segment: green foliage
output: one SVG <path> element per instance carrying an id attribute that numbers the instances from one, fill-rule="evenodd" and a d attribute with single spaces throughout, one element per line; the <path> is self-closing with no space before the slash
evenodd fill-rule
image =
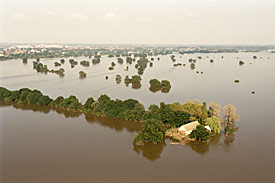
<path id="1" fill-rule="evenodd" d="M 46 73 L 49 71 L 47 67 L 47 65 L 42 65 L 44 64 L 40 63 L 34 61 L 33 63 L 33 67 L 37 72 Z"/>
<path id="2" fill-rule="evenodd" d="M 202 117 L 202 106 L 200 104 L 192 103 L 187 103 L 182 105 L 182 110 L 187 113 L 190 114 L 192 119 L 189 120 L 194 121 L 196 120 L 199 121 Z"/>
<path id="3" fill-rule="evenodd" d="M 62 65 L 63 64 L 65 63 L 65 59 L 61 59 L 60 61 Z"/>
<path id="4" fill-rule="evenodd" d="M 159 114 L 160 112 L 160 118 L 163 123 L 168 123 L 172 125 L 173 126 L 177 127 L 187 123 L 190 121 L 190 114 L 189 114 L 184 111 L 175 111 L 171 108 L 171 104 L 166 104 L 163 102 L 161 102 L 160 105 Z"/>
<path id="5" fill-rule="evenodd" d="M 91 97 L 89 97 L 86 101 L 84 105 L 84 111 L 89 113 L 92 112 L 93 106 L 93 105 L 95 102 L 95 100 Z"/>
<path id="6" fill-rule="evenodd" d="M 69 63 L 73 66 L 78 64 L 78 62 L 73 59 L 69 59 Z"/>
<path id="7" fill-rule="evenodd" d="M 244 61 L 239 61 L 239 65 L 244 65 L 245 64 Z"/>
<path id="8" fill-rule="evenodd" d="M 133 60 L 131 57 L 126 57 L 126 63 L 131 64 L 132 64 Z"/>
<path id="9" fill-rule="evenodd" d="M 195 68 L 195 63 L 191 63 L 190 67 L 193 71 Z"/>
<path id="10" fill-rule="evenodd" d="M 116 81 L 116 82 L 118 85 L 121 81 L 122 77 L 120 75 L 116 75 L 116 79 L 115 77 Z"/>
<path id="11" fill-rule="evenodd" d="M 86 60 L 82 61 L 79 63 L 83 66 L 88 67 L 90 66 L 90 62 L 88 61 L 84 61 Z"/>
<path id="12" fill-rule="evenodd" d="M 202 125 L 198 125 L 196 128 L 196 129 L 193 130 L 189 136 L 191 138 L 195 138 L 196 140 L 203 141 L 207 141 L 209 139 L 210 135 L 210 134 L 206 128 Z"/>
<path id="13" fill-rule="evenodd" d="M 150 83 L 150 87 L 155 88 L 161 88 L 161 82 L 159 80 L 155 79 L 152 79 L 148 82 Z"/>
<path id="14" fill-rule="evenodd" d="M 31 90 L 27 88 L 23 88 L 19 90 L 11 91 L 8 90 L 2 87 L 0 87 L 0 99 L 7 101 L 13 101 L 17 103 L 18 104 L 24 104 L 28 103 L 29 104 L 33 104 L 48 105 L 53 100 L 48 97 L 49 96 L 44 96 L 40 91 L 36 90 Z"/>
<path id="15" fill-rule="evenodd" d="M 92 64 L 99 64 L 100 62 L 100 58 L 96 58 L 92 59 Z"/>
<path id="16" fill-rule="evenodd" d="M 167 80 L 162 80 L 161 83 L 161 91 L 164 93 L 168 93 L 170 90 L 171 89 L 171 85 L 169 81 Z"/>
<path id="17" fill-rule="evenodd" d="M 106 95 L 101 95 L 98 100 L 98 101 L 93 104 L 93 112 L 98 115 L 103 116 L 113 117 L 121 119 L 132 120 L 134 120 L 139 121 L 143 119 L 143 116 L 145 112 L 145 109 L 143 105 L 138 102 L 138 101 L 133 99 L 129 99 L 124 101 L 118 100 L 112 100 Z"/>
<path id="18" fill-rule="evenodd" d="M 160 83 L 160 81 L 156 79 L 152 79 L 148 82 L 150 83 L 150 87 L 149 90 L 153 92 L 156 92 L 160 90 L 165 93 L 169 92 L 171 87 L 171 85 L 169 81 L 167 80 L 162 80 Z"/>
<path id="19" fill-rule="evenodd" d="M 165 136 L 165 130 L 166 132 L 165 126 L 161 121 L 153 119 L 150 119 L 145 121 L 142 127 L 142 130 L 137 135 L 134 139 L 133 143 L 135 144 L 133 145 L 140 145 L 149 142 L 151 142 L 155 144 L 160 142 L 163 141 L 163 140 Z"/>
<path id="20" fill-rule="evenodd" d="M 132 76 L 131 82 L 134 83 L 132 84 L 140 83 L 141 79 L 142 80 L 140 76 L 139 75 L 136 75 Z"/>
<path id="21" fill-rule="evenodd" d="M 23 60 L 23 63 L 27 63 L 27 57 L 25 57 L 21 60 Z"/>
<path id="22" fill-rule="evenodd" d="M 205 124 L 206 125 L 207 125 L 211 128 L 211 132 L 215 134 L 219 134 L 221 132 L 222 128 L 220 121 L 216 116 L 212 116 L 212 117 L 207 118 Z"/>
<path id="23" fill-rule="evenodd" d="M 202 114 L 200 122 L 202 123 L 200 124 L 204 124 L 208 116 L 208 110 L 207 112 L 206 102 L 203 102 L 202 110 Z"/>
<path id="24" fill-rule="evenodd" d="M 10 97 L 12 94 L 13 93 L 9 90 L 3 87 L 0 87 L 0 99 L 2 99 L 2 100 L 7 97 Z"/>
<path id="25" fill-rule="evenodd" d="M 121 58 L 117 58 L 117 60 L 119 64 L 123 64 L 123 59 Z"/>
<path id="26" fill-rule="evenodd" d="M 87 74 L 83 71 L 79 71 L 79 78 L 86 78 L 87 76 Z"/>
<path id="27" fill-rule="evenodd" d="M 229 126 L 230 125 L 227 125 L 224 130 L 226 135 L 229 135 L 234 133 L 235 131 L 235 129 L 234 128 Z"/>
<path id="28" fill-rule="evenodd" d="M 54 65 L 57 67 L 62 65 L 58 62 L 54 62 Z"/>
<path id="29" fill-rule="evenodd" d="M 149 110 L 145 112 L 144 116 L 144 120 L 150 119 L 154 119 L 161 120 L 161 116 L 159 112 L 159 107 L 157 105 L 153 104 L 149 106 Z"/>
<path id="30" fill-rule="evenodd" d="M 59 97 L 54 101 L 53 102 L 55 107 L 60 107 L 68 110 L 77 111 L 82 109 L 82 105 L 78 100 L 76 97 L 76 96 L 71 95 L 71 96 L 67 98 Z"/>

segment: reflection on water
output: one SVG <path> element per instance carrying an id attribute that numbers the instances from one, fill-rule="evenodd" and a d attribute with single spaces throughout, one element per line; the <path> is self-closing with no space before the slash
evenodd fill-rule
<path id="1" fill-rule="evenodd" d="M 141 130 L 141 125 L 143 125 L 139 122 L 123 120 L 114 118 L 106 117 L 101 117 L 91 114 L 83 114 L 85 115 L 85 119 L 90 123 L 97 123 L 101 125 L 101 126 L 108 127 L 112 129 L 114 129 L 119 132 L 120 130 L 121 132 L 124 128 L 125 129 L 129 132 L 137 132 Z"/>
<path id="2" fill-rule="evenodd" d="M 123 120 L 114 118 L 106 117 L 101 117 L 91 114 L 85 114 L 84 113 L 85 119 L 90 123 L 96 123 L 102 126 L 111 128 L 119 132 L 125 129 L 129 132 L 137 132 L 141 130 L 141 125 L 143 125 L 139 122 Z M 84 114 L 79 112 L 71 111 L 70 111 L 60 108 L 56 108 L 48 106 L 44 106 L 35 104 L 30 104 L 18 105 L 14 103 L 10 102 L 8 103 L 0 100 L 0 107 L 6 107 L 11 106 L 16 109 L 20 109 L 21 110 L 26 111 L 30 110 L 34 112 L 41 112 L 45 114 L 47 114 L 51 111 L 55 111 L 57 113 L 65 116 L 65 118 L 76 118 Z"/>
<path id="3" fill-rule="evenodd" d="M 133 149 L 138 154 L 142 154 L 142 156 L 149 160 L 154 161 L 160 158 L 162 152 L 166 146 L 166 143 L 164 142 L 156 144 L 154 144 L 149 143 L 139 146 L 134 146 Z"/>
<path id="4" fill-rule="evenodd" d="M 210 138 L 209 141 L 205 142 L 197 141 L 191 141 L 187 143 L 187 146 L 189 146 L 196 152 L 200 154 L 204 154 L 208 152 L 209 151 L 209 147 L 212 146 L 220 145 L 220 141 L 221 135 L 219 134 L 220 135 L 216 135 Z"/>
<path id="5" fill-rule="evenodd" d="M 235 139 L 235 134 L 230 134 L 226 136 L 224 140 L 224 144 L 225 144 L 229 145 L 233 143 Z"/>
<path id="6" fill-rule="evenodd" d="M 21 110 L 26 111 L 30 110 L 34 112 L 39 112 L 47 114 L 51 111 L 54 111 L 59 114 L 65 116 L 65 118 L 77 118 L 82 115 L 84 115 L 86 120 L 88 123 L 99 124 L 100 126 L 107 127 L 113 129 L 118 132 L 120 132 L 125 129 L 129 132 L 139 132 L 141 129 L 142 123 L 139 122 L 123 120 L 114 118 L 106 117 L 102 117 L 91 114 L 87 114 L 79 112 L 70 111 L 59 108 L 55 108 L 48 106 L 43 106 L 35 104 L 16 105 L 15 103 L 0 101 L 0 107 L 6 107 L 11 106 L 16 109 L 20 109 Z M 149 143 L 141 146 L 133 146 L 133 150 L 137 153 L 148 159 L 152 161 L 159 159 L 162 152 L 166 146 L 165 142 L 157 144 L 153 144 Z M 183 145 L 191 147 L 191 149 L 200 154 L 204 154 L 209 152 L 209 147 L 212 146 L 221 145 L 221 135 L 216 135 L 211 137 L 209 141 L 205 142 L 197 141 L 190 141 Z M 224 145 L 228 145 L 233 143 L 235 136 L 236 135 L 232 134 L 224 137 Z"/>

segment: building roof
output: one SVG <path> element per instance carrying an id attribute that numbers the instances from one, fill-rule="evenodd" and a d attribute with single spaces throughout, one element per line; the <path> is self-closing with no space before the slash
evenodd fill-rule
<path id="1" fill-rule="evenodd" d="M 195 122 L 191 122 L 187 124 L 181 126 L 178 130 L 179 131 L 188 131 L 196 129 L 196 128 L 199 124 L 199 122 L 197 121 L 193 121 Z"/>
<path id="2" fill-rule="evenodd" d="M 210 131 L 211 131 L 210 125 L 209 127 L 208 125 L 204 127 L 206 128 L 206 129 Z"/>

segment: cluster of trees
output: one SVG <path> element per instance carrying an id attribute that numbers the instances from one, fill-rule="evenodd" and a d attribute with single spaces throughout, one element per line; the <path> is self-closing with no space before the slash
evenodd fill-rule
<path id="1" fill-rule="evenodd" d="M 138 71 L 139 76 L 140 75 L 143 75 L 145 69 L 146 69 L 148 62 L 149 62 L 147 58 L 141 58 L 137 61 L 137 65 L 136 63 L 135 67 Z"/>
<path id="2" fill-rule="evenodd" d="M 0 99 L 5 101 L 6 102 L 14 102 L 18 104 L 32 104 L 49 105 L 52 101 L 52 99 L 48 96 L 44 95 L 38 90 L 31 90 L 27 88 L 23 88 L 19 90 L 17 90 L 11 91 L 3 87 L 0 87 Z"/>
<path id="3" fill-rule="evenodd" d="M 117 84 L 121 83 L 121 81 L 122 77 L 120 75 L 116 75 L 116 78 L 115 79 Z"/>
<path id="4" fill-rule="evenodd" d="M 62 68 L 61 68 L 57 70 L 49 70 L 47 67 L 47 65 L 43 65 L 42 63 L 39 63 L 36 61 L 33 62 L 33 67 L 37 72 L 44 73 L 50 72 L 51 73 L 55 73 L 59 75 L 60 77 L 64 77 L 65 73 L 64 75 L 65 70 Z"/>
<path id="5" fill-rule="evenodd" d="M 61 66 L 61 63 L 57 62 L 54 62 L 54 64 L 56 67 Z"/>
<path id="6" fill-rule="evenodd" d="M 142 78 L 138 75 L 133 75 L 132 78 L 128 78 L 130 77 L 127 75 L 124 80 L 124 81 L 127 87 L 130 83 L 132 84 L 132 88 L 137 89 L 141 87 L 141 82 Z"/>
<path id="7" fill-rule="evenodd" d="M 96 58 L 96 56 L 93 60 L 92 58 L 92 64 L 99 64 L 100 62 L 100 58 Z"/>
<path id="8" fill-rule="evenodd" d="M 33 70 L 34 68 L 37 72 L 46 73 L 49 71 L 47 67 L 47 65 L 43 65 L 42 63 L 39 63 L 35 61 L 33 63 Z"/>
<path id="9" fill-rule="evenodd" d="M 195 68 L 195 63 L 191 63 L 190 66 L 190 67 L 193 71 Z"/>
<path id="10" fill-rule="evenodd" d="M 119 57 L 118 59 L 117 57 L 117 60 L 119 64 L 123 64 L 123 59 Z"/>
<path id="11" fill-rule="evenodd" d="M 27 57 L 24 57 L 22 60 L 25 65 L 27 62 Z"/>
<path id="12" fill-rule="evenodd" d="M 87 76 L 87 74 L 83 71 L 79 71 L 79 78 L 86 78 Z"/>
<path id="13" fill-rule="evenodd" d="M 243 61 L 239 61 L 239 65 L 244 65 L 246 63 Z"/>
<path id="14" fill-rule="evenodd" d="M 162 80 L 160 83 L 160 81 L 156 79 L 152 79 L 148 82 L 150 83 L 150 87 L 149 90 L 153 92 L 156 92 L 161 90 L 164 93 L 168 93 L 170 91 L 171 87 L 171 85 L 169 81 L 167 80 Z"/>
<path id="15" fill-rule="evenodd" d="M 83 66 L 88 67 L 90 66 L 90 62 L 88 61 L 84 61 L 86 60 L 82 61 L 79 63 Z"/>
<path id="16" fill-rule="evenodd" d="M 153 119 L 148 119 L 150 120 L 145 120 L 143 125 L 142 128 L 141 132 L 138 133 L 134 139 L 133 143 L 135 144 L 133 145 L 141 145 L 145 143 L 150 142 L 156 144 L 162 142 L 165 136 L 166 127 L 165 126 L 161 121 Z"/>
<path id="17" fill-rule="evenodd" d="M 174 67 L 178 66 L 182 66 L 182 63 L 177 63 L 173 65 Z"/>
<path id="18" fill-rule="evenodd" d="M 176 61 L 175 55 L 171 55 L 170 57 L 173 63 L 174 62 Z"/>
<path id="19" fill-rule="evenodd" d="M 208 140 L 211 135 L 218 134 L 221 132 L 222 128 L 221 123 L 223 122 L 225 128 L 224 130 L 226 135 L 233 133 L 236 129 L 235 124 L 239 119 L 239 117 L 236 113 L 236 108 L 232 105 L 228 105 L 223 108 L 214 102 L 210 102 L 209 108 L 207 111 L 207 106 L 205 102 L 201 105 L 200 101 L 187 101 L 183 104 L 178 103 L 168 104 L 161 102 L 159 106 L 152 104 L 146 111 L 144 106 L 135 99 L 121 100 L 112 100 L 108 95 L 101 95 L 96 102 L 92 97 L 89 97 L 83 106 L 75 96 L 71 96 L 67 98 L 60 96 L 54 100 L 37 90 L 31 90 L 27 88 L 23 88 L 19 90 L 11 91 L 3 87 L 0 87 L 0 100 L 3 100 L 7 102 L 14 102 L 18 104 L 37 104 L 54 107 L 61 108 L 68 110 L 94 114 L 100 116 L 114 117 L 120 119 L 140 121 L 144 121 L 144 122 L 141 132 L 137 134 L 136 138 L 134 140 L 134 144 L 141 144 L 149 142 L 158 143 L 164 140 L 164 135 L 167 128 L 174 127 L 178 127 L 184 124 L 197 120 L 202 125 L 198 125 L 196 129 L 190 135 L 191 138 L 195 138 L 202 141 Z M 207 124 L 211 129 L 210 133 L 205 127 Z M 220 114 L 224 111 L 224 115 Z"/>
<path id="20" fill-rule="evenodd" d="M 71 68 L 74 68 L 76 64 L 77 66 L 78 64 L 78 62 L 73 59 L 69 59 L 69 63 L 71 64 Z"/>
<path id="21" fill-rule="evenodd" d="M 190 138 L 194 138 L 200 141 L 206 141 L 213 135 L 221 133 L 222 129 L 222 122 L 224 125 L 224 131 L 226 135 L 230 135 L 232 133 L 236 130 L 234 123 L 239 120 L 239 116 L 236 113 L 236 108 L 232 105 L 228 105 L 223 108 L 219 105 L 214 102 L 210 102 L 209 109 L 208 111 L 205 101 L 201 106 L 200 101 L 195 100 L 194 102 L 188 100 L 182 105 L 178 103 L 169 104 L 161 103 L 159 108 L 157 105 L 151 105 L 148 110 L 144 113 L 143 120 L 151 120 L 149 125 L 144 125 L 142 131 L 138 133 L 134 140 L 134 144 L 138 145 L 143 144 L 147 142 L 157 143 L 163 141 L 164 137 L 159 134 L 161 130 L 157 127 L 153 127 L 161 125 L 158 123 L 163 123 L 167 129 L 171 127 L 178 127 L 184 124 L 194 121 L 199 121 L 200 125 L 198 125 L 196 129 L 190 134 Z M 211 129 L 211 133 L 204 127 L 208 125 Z M 222 117 L 221 112 L 224 112 L 224 120 Z M 146 132 L 146 135 L 143 134 Z"/>
<path id="22" fill-rule="evenodd" d="M 131 57 L 126 57 L 126 63 L 131 64 L 132 64 L 133 61 L 135 61 L 135 57 L 133 60 Z"/>

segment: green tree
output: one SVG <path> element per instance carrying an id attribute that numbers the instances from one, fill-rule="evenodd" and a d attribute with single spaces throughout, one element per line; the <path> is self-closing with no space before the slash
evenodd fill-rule
<path id="1" fill-rule="evenodd" d="M 222 128 L 220 121 L 216 116 L 212 116 L 212 117 L 207 118 L 205 124 L 206 125 L 207 125 L 211 128 L 211 132 L 215 134 L 219 134 L 221 132 Z"/>
<path id="2" fill-rule="evenodd" d="M 164 141 L 163 140 L 165 136 L 165 132 L 166 130 L 164 125 L 161 121 L 153 119 L 150 119 L 145 121 L 142 127 L 142 130 L 137 135 L 134 139 L 134 145 L 140 145 L 149 142 L 156 144 L 162 141 Z"/>
<path id="3" fill-rule="evenodd" d="M 202 110 L 201 123 L 202 124 L 204 124 L 208 116 L 207 107 L 206 106 L 206 102 L 203 102 Z"/>
<path id="4" fill-rule="evenodd" d="M 198 125 L 196 128 L 196 129 L 193 130 L 189 136 L 191 138 L 195 138 L 196 140 L 203 141 L 207 141 L 209 139 L 210 135 L 210 134 L 206 128 L 202 125 Z"/>

